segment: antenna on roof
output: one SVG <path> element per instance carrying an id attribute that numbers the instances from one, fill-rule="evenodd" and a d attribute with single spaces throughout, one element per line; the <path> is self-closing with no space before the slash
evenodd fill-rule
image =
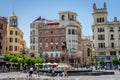
<path id="1" fill-rule="evenodd" d="M 14 3 L 13 1 L 12 10 L 12 14 L 15 14 L 14 9 Z"/>

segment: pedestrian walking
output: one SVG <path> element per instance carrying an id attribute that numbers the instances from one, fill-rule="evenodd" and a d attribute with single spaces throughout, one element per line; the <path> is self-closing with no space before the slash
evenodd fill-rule
<path id="1" fill-rule="evenodd" d="M 29 77 L 32 77 L 33 71 L 33 67 L 31 65 L 29 73 Z"/>
<path id="2" fill-rule="evenodd" d="M 65 76 L 69 77 L 68 76 L 68 67 L 66 66 L 65 65 L 64 70 Z"/>

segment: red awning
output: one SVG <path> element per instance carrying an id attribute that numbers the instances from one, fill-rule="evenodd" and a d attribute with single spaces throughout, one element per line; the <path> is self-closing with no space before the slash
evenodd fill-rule
<path id="1" fill-rule="evenodd" d="M 69 60 L 75 60 L 77 58 L 69 58 Z"/>
<path id="2" fill-rule="evenodd" d="M 55 60 L 60 60 L 60 58 L 44 58 L 48 61 Z"/>

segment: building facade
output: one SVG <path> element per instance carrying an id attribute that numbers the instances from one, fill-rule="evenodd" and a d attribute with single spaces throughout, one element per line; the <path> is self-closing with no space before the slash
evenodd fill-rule
<path id="1" fill-rule="evenodd" d="M 6 32 L 7 28 L 7 18 L 3 17 L 0 17 L 0 55 L 4 54 L 5 52 L 6 54 L 6 43 L 7 31 Z"/>
<path id="2" fill-rule="evenodd" d="M 93 36 L 94 44 L 94 55 L 96 63 L 98 64 L 99 60 L 103 59 L 106 63 L 107 68 L 111 68 L 112 65 L 111 62 L 113 58 L 120 58 L 120 21 L 118 21 L 116 17 L 115 17 L 113 21 L 108 21 L 108 14 L 106 4 L 105 2 L 103 8 L 97 8 L 95 3 L 93 6 L 93 22 L 94 20 L 92 27 Z"/>
<path id="3" fill-rule="evenodd" d="M 24 44 L 23 36 L 23 32 L 18 28 L 18 19 L 14 12 L 13 13 L 9 18 L 9 24 L 7 28 L 7 53 L 13 54 L 22 53 Z"/>
<path id="4" fill-rule="evenodd" d="M 93 60 L 93 52 L 92 54 L 93 46 L 93 42 L 90 36 L 83 36 L 82 39 L 82 62 L 81 60 L 82 64 L 82 65 L 86 66 L 84 65 L 90 65 L 90 62 L 94 61 Z"/>
<path id="5" fill-rule="evenodd" d="M 63 12 L 59 12 L 59 20 L 47 20 L 40 17 L 31 23 L 30 28 L 30 48 L 31 52 L 35 53 L 39 55 L 39 57 L 53 58 L 58 59 L 58 56 L 60 59 L 60 53 L 64 52 L 63 51 L 67 53 L 67 52 L 71 53 L 75 52 L 73 53 L 79 53 L 77 52 L 81 51 L 81 26 L 79 22 L 77 20 L 77 14 L 75 12 L 65 11 L 61 11 Z"/>

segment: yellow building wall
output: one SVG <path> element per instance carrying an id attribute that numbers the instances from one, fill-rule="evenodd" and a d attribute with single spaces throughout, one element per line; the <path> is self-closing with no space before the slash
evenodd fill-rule
<path id="1" fill-rule="evenodd" d="M 24 41 L 23 40 L 23 32 L 17 27 L 8 26 L 7 29 L 7 53 L 15 54 L 18 53 L 22 53 Z M 13 50 L 11 51 L 10 52 L 9 46 L 13 46 Z M 10 42 L 10 38 L 13 38 L 13 42 Z M 11 36 L 10 31 L 13 31 L 13 34 Z M 15 50 L 15 46 L 17 46 L 17 50 Z M 15 37 L 17 40 L 17 42 L 15 42 Z M 17 35 L 15 34 L 16 32 L 16 30 L 18 34 Z"/>

